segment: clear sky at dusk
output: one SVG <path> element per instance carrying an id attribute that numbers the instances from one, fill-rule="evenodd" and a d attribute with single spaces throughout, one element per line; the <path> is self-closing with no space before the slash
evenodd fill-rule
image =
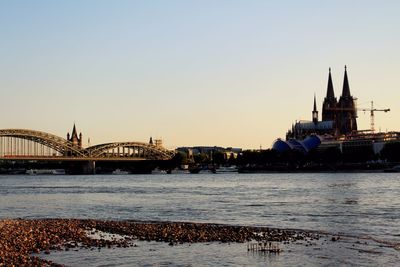
<path id="1" fill-rule="evenodd" d="M 115 141 L 148 141 L 150 136 L 163 139 L 166 147 L 202 145 L 213 145 L 249 148 L 270 147 L 274 139 L 284 136 L 287 130 L 295 120 L 310 119 L 314 93 L 317 95 L 319 114 L 326 91 L 328 68 L 331 67 L 336 97 L 341 94 L 345 64 L 347 65 L 351 94 L 358 98 L 358 107 L 368 107 L 372 99 L 378 108 L 392 108 L 390 113 L 376 113 L 376 128 L 383 130 L 400 130 L 400 33 L 400 1 L 202 1 L 2 1 L 0 4 L 0 85 L 1 94 L 0 115 L 0 128 L 23 128 L 39 130 L 65 136 L 75 121 L 85 140 L 90 137 L 93 144 Z M 359 129 L 369 129 L 369 113 L 359 112 Z"/>

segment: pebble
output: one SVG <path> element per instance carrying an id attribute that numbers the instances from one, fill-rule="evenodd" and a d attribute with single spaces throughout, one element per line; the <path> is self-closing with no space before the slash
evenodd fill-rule
<path id="1" fill-rule="evenodd" d="M 165 242 L 172 246 L 185 243 L 214 242 L 218 241 L 220 243 L 256 241 L 294 242 L 298 240 L 304 240 L 308 238 L 317 238 L 316 234 L 304 231 L 284 230 L 259 227 L 237 226 L 217 224 L 181 222 L 154 222 L 120 221 L 61 219 L 37 219 L 33 220 L 15 219 L 0 220 L 0 266 L 63 266 L 32 254 L 42 252 L 48 255 L 51 251 L 64 250 L 77 250 L 81 248 L 97 248 L 100 252 L 101 248 L 130 247 L 135 247 L 134 240 L 141 240 Z M 97 239 L 89 237 L 86 233 L 91 233 L 101 231 L 106 233 L 125 236 L 125 238 L 108 240 L 103 238 Z"/>

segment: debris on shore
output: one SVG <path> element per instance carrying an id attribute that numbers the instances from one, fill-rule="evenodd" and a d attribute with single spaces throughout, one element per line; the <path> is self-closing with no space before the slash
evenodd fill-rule
<path id="1" fill-rule="evenodd" d="M 166 242 L 172 245 L 187 243 L 212 242 L 238 242 L 242 243 L 253 241 L 266 243 L 271 242 L 292 242 L 300 240 L 308 240 L 319 239 L 319 234 L 305 231 L 274 229 L 263 227 L 236 226 L 219 224 L 179 222 L 149 222 L 127 221 L 112 221 L 81 219 L 37 219 L 33 220 L 15 219 L 0 220 L 0 266 L 35 266 L 39 265 L 50 266 L 62 266 L 56 263 L 40 258 L 33 254 L 43 252 L 48 255 L 51 251 L 90 248 L 133 247 L 136 240 Z M 102 234 L 95 233 L 106 233 L 110 236 L 106 239 Z"/>
<path id="2" fill-rule="evenodd" d="M 271 253 L 278 254 L 283 251 L 282 250 L 277 242 L 267 242 L 263 241 L 265 242 L 261 242 L 253 243 L 249 242 L 247 245 L 247 251 L 256 252 Z"/>

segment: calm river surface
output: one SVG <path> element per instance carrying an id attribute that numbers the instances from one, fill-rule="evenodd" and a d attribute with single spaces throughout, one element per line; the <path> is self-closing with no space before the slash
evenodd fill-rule
<path id="1" fill-rule="evenodd" d="M 400 243 L 400 175 L 395 173 L 344 173 L 280 174 L 232 174 L 167 174 L 139 175 L 50 176 L 30 175 L 0 176 L 0 218 L 81 218 L 104 219 L 126 219 L 160 221 L 182 221 L 269 226 L 279 228 L 292 228 L 310 230 L 318 230 L 361 237 L 369 237 L 378 240 Z M 122 250 L 111 255 L 107 254 L 107 259 L 115 259 L 107 263 L 103 256 L 81 254 L 81 261 L 76 261 L 77 254 L 61 253 L 58 258 L 70 265 L 142 265 L 228 265 L 262 265 L 266 263 L 274 265 L 321 265 L 342 263 L 337 259 L 328 259 L 336 256 L 335 252 L 322 256 L 314 261 L 311 256 L 320 253 L 300 251 L 291 258 L 288 254 L 271 258 L 240 255 L 244 245 L 232 245 L 228 248 L 220 248 L 220 262 L 214 254 L 216 250 L 215 244 L 185 246 L 170 248 L 164 244 L 149 243 L 138 257 L 132 258 L 132 252 Z M 400 252 L 393 249 L 387 256 L 385 251 L 376 256 L 365 255 L 375 261 L 358 261 L 364 257 L 357 254 L 353 262 L 348 252 L 341 252 L 351 259 L 343 264 L 375 265 L 382 263 L 389 264 L 398 261 Z M 196 249 L 197 261 L 191 254 Z M 376 261 L 380 257 L 385 257 L 384 261 Z M 154 251 L 148 247 L 155 246 Z"/>

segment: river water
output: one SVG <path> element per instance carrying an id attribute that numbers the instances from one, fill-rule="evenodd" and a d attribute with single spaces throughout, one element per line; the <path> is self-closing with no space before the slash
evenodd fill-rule
<path id="1" fill-rule="evenodd" d="M 0 218 L 63 218 L 126 219 L 160 221 L 180 221 L 221 223 L 239 225 L 257 225 L 274 227 L 324 231 L 335 234 L 353 236 L 362 240 L 379 241 L 372 253 L 361 253 L 370 249 L 346 250 L 346 245 L 338 245 L 327 247 L 325 253 L 298 246 L 286 248 L 293 253 L 271 257 L 248 255 L 243 244 L 220 245 L 210 244 L 183 245 L 171 248 L 161 243 L 151 242 L 136 249 L 137 253 L 124 249 L 98 253 L 90 252 L 73 252 L 53 253 L 51 258 L 69 265 L 128 265 L 172 265 L 176 266 L 221 265 L 229 266 L 258 265 L 324 265 L 328 264 L 369 265 L 390 265 L 400 260 L 398 250 L 386 248 L 379 249 L 379 244 L 392 243 L 400 243 L 400 175 L 395 173 L 350 173 L 232 174 L 213 174 L 193 174 L 113 175 L 72 176 L 64 175 L 32 175 L 0 176 Z M 346 261 L 342 263 L 339 254 L 345 255 Z M 219 257 L 215 255 L 217 249 Z"/>

